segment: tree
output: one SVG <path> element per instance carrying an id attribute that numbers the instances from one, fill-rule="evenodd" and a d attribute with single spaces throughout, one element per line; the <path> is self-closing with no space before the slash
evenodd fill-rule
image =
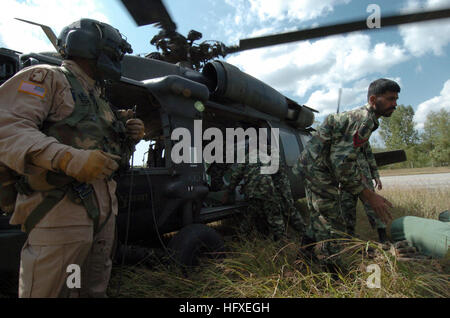
<path id="1" fill-rule="evenodd" d="M 403 149 L 411 147 L 415 145 L 419 142 L 419 136 L 417 130 L 415 129 L 414 116 L 414 109 L 410 106 L 398 105 L 391 117 L 381 117 L 379 133 L 387 148 L 388 149 Z"/>
<path id="2" fill-rule="evenodd" d="M 417 166 L 416 162 L 420 153 L 418 150 L 419 134 L 415 128 L 414 117 L 414 109 L 410 106 L 398 105 L 391 117 L 380 117 L 380 123 L 379 134 L 385 145 L 388 150 L 392 150 L 401 149 L 405 150 L 407 157 L 407 162 L 399 163 L 392 166 L 398 168 L 410 167 L 411 168 Z"/>
<path id="3" fill-rule="evenodd" d="M 432 159 L 432 165 L 450 165 L 450 112 L 443 108 L 437 112 L 432 111 L 428 113 L 424 126 L 424 131 L 422 135 L 423 144 L 424 148 Z"/>

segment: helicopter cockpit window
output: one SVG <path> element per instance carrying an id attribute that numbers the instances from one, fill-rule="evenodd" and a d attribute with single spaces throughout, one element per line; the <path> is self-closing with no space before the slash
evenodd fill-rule
<path id="1" fill-rule="evenodd" d="M 150 142 L 148 151 L 147 162 L 147 167 L 165 167 L 165 147 L 164 140 L 161 138 L 157 138 L 159 139 L 151 140 Z"/>
<path id="2" fill-rule="evenodd" d="M 284 151 L 287 166 L 293 166 L 296 162 L 297 161 L 300 154 L 300 150 L 297 139 L 295 135 L 289 131 L 282 128 L 281 127 L 279 131 L 280 135 L 280 140 L 281 140 Z"/>

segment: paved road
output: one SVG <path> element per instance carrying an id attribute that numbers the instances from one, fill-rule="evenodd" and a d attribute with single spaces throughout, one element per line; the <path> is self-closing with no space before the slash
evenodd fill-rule
<path id="1" fill-rule="evenodd" d="M 446 189 L 450 188 L 450 173 L 441 173 L 439 174 L 421 174 L 417 175 L 395 176 L 390 176 L 380 177 L 384 188 L 398 187 L 423 188 Z"/>

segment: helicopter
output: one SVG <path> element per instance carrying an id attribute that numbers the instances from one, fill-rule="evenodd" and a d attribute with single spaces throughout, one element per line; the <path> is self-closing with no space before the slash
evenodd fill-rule
<path id="1" fill-rule="evenodd" d="M 107 83 L 106 94 L 112 104 L 123 108 L 136 110 L 136 116 L 144 121 L 146 128 L 145 139 L 150 142 L 147 161 L 143 167 L 132 167 L 117 178 L 118 188 L 119 212 L 117 218 L 117 244 L 151 247 L 161 247 L 170 253 L 172 259 L 184 266 L 196 265 L 200 255 L 223 251 L 224 245 L 222 236 L 208 224 L 245 212 L 247 205 L 236 189 L 235 202 L 224 205 L 218 200 L 224 192 L 209 181 L 207 164 L 201 161 L 175 162 L 170 154 L 177 143 L 171 138 L 175 129 L 182 128 L 190 132 L 191 145 L 196 145 L 195 134 L 201 121 L 200 135 L 210 128 L 216 128 L 225 133 L 227 128 L 267 128 L 269 142 L 276 142 L 270 137 L 275 129 L 279 131 L 280 163 L 287 169 L 293 196 L 295 201 L 305 196 L 303 180 L 291 172 L 292 167 L 310 139 L 316 111 L 285 96 L 274 88 L 221 59 L 230 54 L 252 49 L 368 29 L 365 19 L 346 23 L 241 40 L 237 46 L 227 46 L 219 41 L 196 43 L 202 36 L 200 32 L 192 30 L 186 37 L 177 32 L 177 27 L 161 0 L 120 0 L 139 26 L 154 24 L 162 30 L 150 40 L 157 50 L 144 56 L 125 55 L 122 63 L 122 76 L 119 82 Z M 48 26 L 32 22 L 42 28 L 55 48 L 57 52 L 47 53 L 22 53 L 6 49 L 0 49 L 1 81 L 5 81 L 22 68 L 42 63 L 60 65 L 62 60 L 58 53 L 56 37 Z M 19 267 L 20 251 L 26 236 L 19 228 L 9 225 L 7 216 L 1 216 L 0 221 L 0 271 L 16 272 Z M 381 22 L 385 27 L 450 17 L 450 8 L 439 10 L 383 17 Z M 406 157 L 404 150 L 374 153 L 378 166 L 404 161 Z M 204 147 L 203 141 L 197 146 Z"/>

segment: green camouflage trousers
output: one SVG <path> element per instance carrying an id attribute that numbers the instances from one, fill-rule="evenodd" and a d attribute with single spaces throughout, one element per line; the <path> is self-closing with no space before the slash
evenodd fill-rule
<path id="1" fill-rule="evenodd" d="M 266 236 L 272 236 L 276 239 L 279 239 L 285 236 L 286 231 L 286 227 L 280 203 L 274 200 L 266 200 L 258 198 L 248 198 L 248 207 L 240 228 L 244 233 L 248 232 L 255 227 L 261 233 Z"/>
<path id="2" fill-rule="evenodd" d="M 307 229 L 307 235 L 316 242 L 333 239 L 351 236 L 355 234 L 357 196 L 345 191 L 340 191 L 338 187 L 329 180 L 321 171 L 314 170 L 314 175 L 309 177 L 305 175 L 305 187 L 306 197 L 310 214 L 310 223 Z M 364 203 L 365 211 L 369 219 L 370 224 L 378 229 L 387 227 L 381 221 L 369 205 Z M 339 247 L 333 245 L 340 245 L 330 243 L 330 253 L 335 253 L 339 251 Z M 375 191 L 371 182 L 367 182 L 368 186 L 372 185 L 371 190 Z"/>
<path id="3" fill-rule="evenodd" d="M 292 226 L 292 228 L 298 232 L 302 235 L 306 232 L 305 231 L 306 225 L 301 214 L 294 204 L 292 197 L 289 192 L 289 197 L 286 195 L 276 195 L 278 201 L 280 205 L 282 213 L 286 226 Z"/>
<path id="4" fill-rule="evenodd" d="M 344 191 L 342 192 L 341 201 L 342 209 L 344 213 L 344 217 L 347 222 L 347 228 L 346 232 L 351 235 L 355 235 L 356 215 L 356 208 L 358 200 L 358 196 L 353 195 L 348 192 Z M 368 160 L 361 151 L 358 155 L 359 157 L 357 162 L 363 175 L 364 184 L 369 187 L 370 190 L 375 191 L 372 180 L 373 178 L 370 162 L 374 161 L 376 160 L 373 158 L 372 160 Z M 368 203 L 363 202 L 364 209 L 367 216 L 370 224 L 373 229 L 385 229 L 386 226 L 379 218 Z M 372 165 L 373 167 L 377 164 L 374 162 Z M 378 178 L 378 172 L 376 172 Z"/>
<path id="5" fill-rule="evenodd" d="M 353 195 L 350 193 L 343 191 L 341 197 L 341 203 L 342 209 L 346 223 L 346 233 L 347 233 L 353 236 L 355 234 L 356 218 L 356 209 L 358 200 L 358 196 Z M 363 202 L 364 210 L 368 218 L 370 224 L 373 229 L 385 229 L 386 226 L 379 218 L 368 203 Z M 374 189 L 371 190 L 374 191 Z"/>
<path id="6" fill-rule="evenodd" d="M 341 199 L 339 189 L 335 186 L 331 184 L 319 184 L 313 183 L 307 178 L 305 178 L 305 191 L 310 217 L 310 221 L 306 231 L 306 235 L 315 242 L 327 241 L 321 244 L 321 254 L 330 256 L 337 253 L 341 250 L 340 238 L 346 237 L 347 222 L 345 218 L 345 214 L 342 212 Z"/>
<path id="7" fill-rule="evenodd" d="M 290 183 L 285 166 L 281 164 L 279 168 L 277 173 L 271 175 L 275 189 L 274 198 L 280 203 L 283 215 L 287 226 L 291 226 L 298 232 L 303 235 L 305 231 L 305 223 L 302 216 L 295 206 Z"/>

